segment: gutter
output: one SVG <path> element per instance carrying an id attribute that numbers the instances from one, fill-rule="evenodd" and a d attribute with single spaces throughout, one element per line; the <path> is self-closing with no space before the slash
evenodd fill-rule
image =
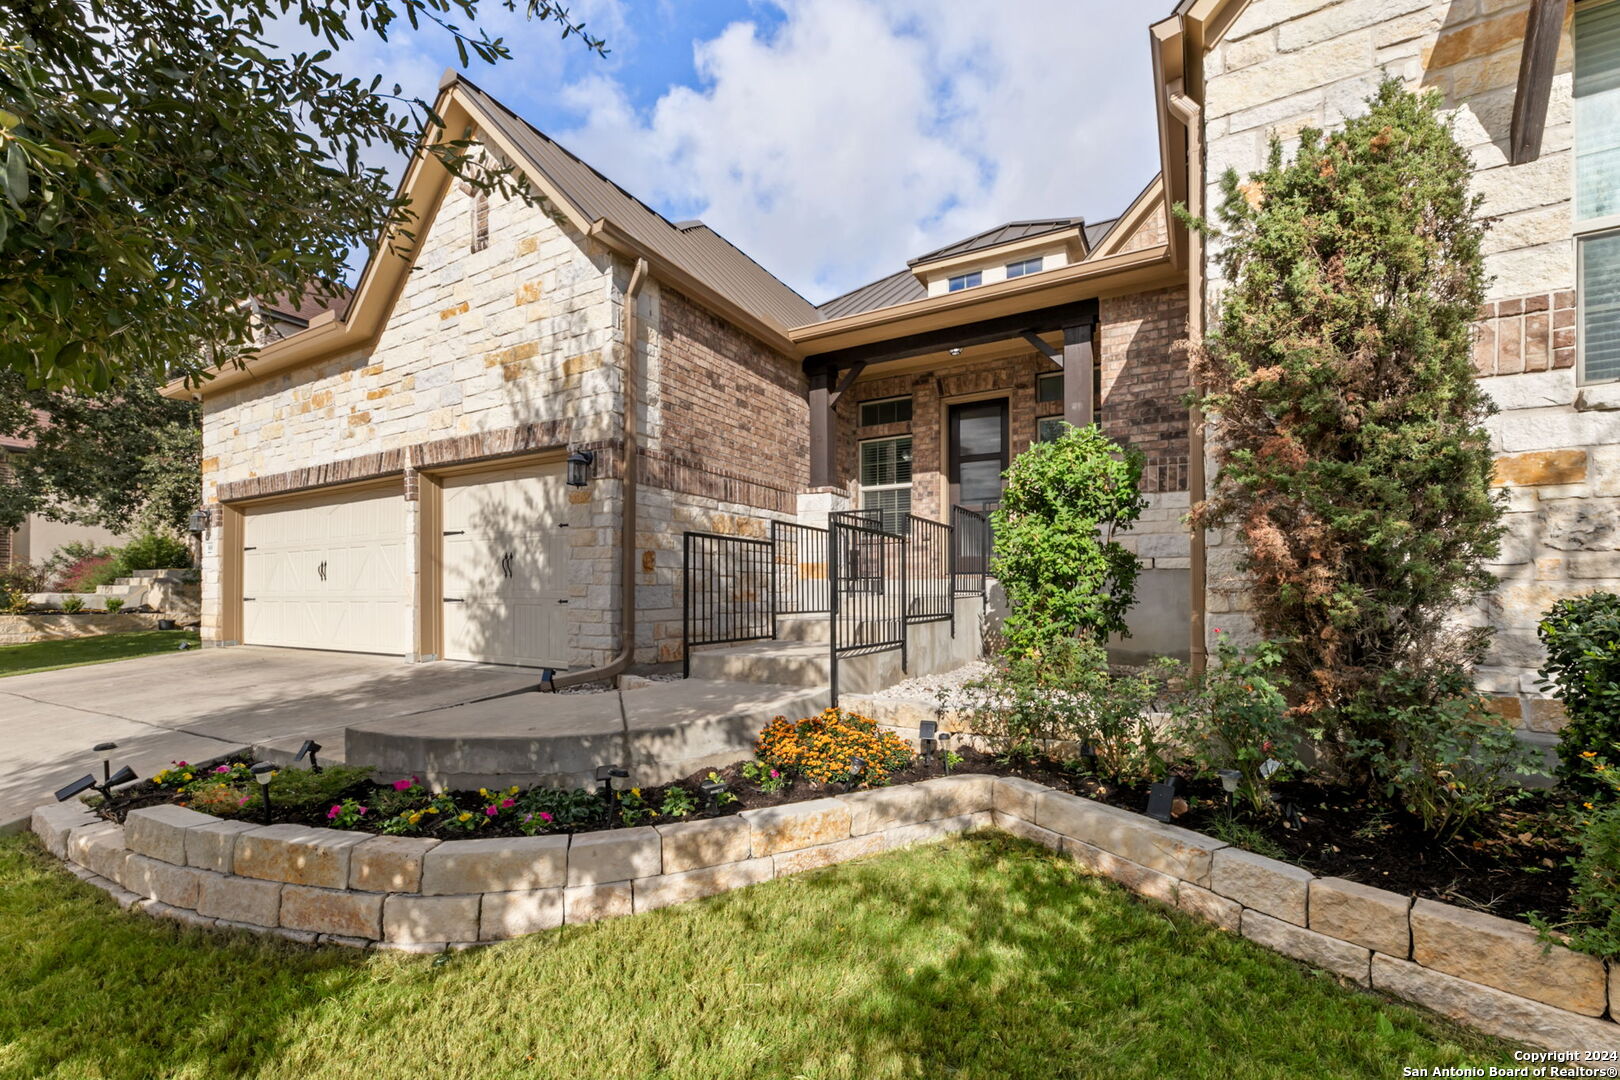
<path id="1" fill-rule="evenodd" d="M 1189 529 L 1189 666 L 1195 676 L 1207 668 L 1207 534 L 1202 528 Z M 1188 183 L 1187 208 L 1194 217 L 1203 216 L 1204 174 L 1201 107 L 1182 92 L 1173 90 L 1167 94 L 1167 105 L 1187 131 Z M 1196 346 L 1202 343 L 1204 331 L 1204 237 L 1199 231 L 1189 229 L 1187 266 L 1188 296 L 1188 339 Z M 1188 459 L 1189 511 L 1207 499 L 1205 417 L 1196 403 L 1188 408 L 1189 455 Z M 1194 384 L 1193 391 L 1201 395 L 1203 386 Z"/>
<path id="2" fill-rule="evenodd" d="M 622 324 L 625 344 L 623 368 L 623 414 L 620 547 L 621 551 L 620 650 L 607 664 L 567 674 L 542 682 L 540 689 L 553 692 L 573 686 L 614 678 L 626 670 L 633 658 L 636 640 L 635 597 L 635 562 L 637 519 L 637 470 L 638 462 L 636 380 L 639 372 L 636 332 L 636 301 L 649 272 L 646 258 L 637 258 L 625 294 Z"/>

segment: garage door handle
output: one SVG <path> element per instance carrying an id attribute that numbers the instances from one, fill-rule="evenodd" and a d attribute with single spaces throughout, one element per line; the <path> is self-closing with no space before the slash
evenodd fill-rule
<path id="1" fill-rule="evenodd" d="M 447 530 L 442 533 L 443 536 L 449 536 L 464 535 L 466 531 L 462 530 Z"/>
<path id="2" fill-rule="evenodd" d="M 560 599 L 556 603 L 565 605 L 570 602 L 566 599 Z"/>
<path id="3" fill-rule="evenodd" d="M 327 581 L 327 561 L 323 560 L 318 567 L 318 573 L 321 581 Z"/>
<path id="4" fill-rule="evenodd" d="M 244 546 L 242 549 L 244 552 L 256 550 L 256 546 Z"/>
<path id="5" fill-rule="evenodd" d="M 242 602 L 252 602 L 257 598 L 251 597 L 247 597 L 246 596 L 242 597 Z"/>
<path id="6" fill-rule="evenodd" d="M 455 597 L 447 597 L 443 598 L 443 603 L 461 603 L 465 602 L 463 598 Z"/>

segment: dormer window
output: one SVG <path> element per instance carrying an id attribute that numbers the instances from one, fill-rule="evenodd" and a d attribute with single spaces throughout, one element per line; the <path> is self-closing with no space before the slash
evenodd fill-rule
<path id="1" fill-rule="evenodd" d="M 955 292 L 970 288 L 977 287 L 982 284 L 982 271 L 974 271 L 969 273 L 951 277 L 948 281 L 948 292 Z"/>
<path id="2" fill-rule="evenodd" d="M 1011 279 L 1039 272 L 1043 267 L 1043 260 L 1040 256 L 1007 264 L 1006 269 L 1006 278 Z"/>

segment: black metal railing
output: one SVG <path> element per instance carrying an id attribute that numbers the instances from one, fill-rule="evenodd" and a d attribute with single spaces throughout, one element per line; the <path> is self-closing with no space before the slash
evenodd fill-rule
<path id="1" fill-rule="evenodd" d="M 958 596 L 984 595 L 992 551 L 992 541 L 990 524 L 986 513 L 977 512 L 958 505 L 952 508 L 952 532 L 954 593 Z"/>
<path id="2" fill-rule="evenodd" d="M 769 540 L 688 531 L 683 536 L 683 674 L 689 678 L 691 647 L 771 639 L 775 637 L 775 545 Z"/>
<path id="3" fill-rule="evenodd" d="M 908 545 L 907 536 L 867 524 L 872 519 L 857 512 L 842 512 L 829 515 L 829 576 L 831 585 L 830 636 L 830 698 L 835 705 L 839 696 L 839 660 L 899 648 L 902 671 L 906 670 L 908 586 L 906 577 Z"/>
<path id="4" fill-rule="evenodd" d="M 774 563 L 775 615 L 809 614 L 829 612 L 830 596 L 828 565 L 828 529 L 780 521 L 774 521 L 770 524 Z"/>
<path id="5" fill-rule="evenodd" d="M 906 579 L 908 587 L 907 621 L 913 623 L 920 623 L 950 620 L 953 638 L 955 633 L 952 526 L 944 523 L 909 514 L 905 520 L 906 546 Z"/>

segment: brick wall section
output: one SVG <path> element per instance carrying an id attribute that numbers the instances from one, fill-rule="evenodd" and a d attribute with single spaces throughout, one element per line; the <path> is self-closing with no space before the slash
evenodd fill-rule
<path id="1" fill-rule="evenodd" d="M 1188 444 L 1187 410 L 1182 400 L 1189 388 L 1185 351 L 1177 344 L 1186 338 L 1188 306 L 1185 286 L 1101 299 L 1098 356 L 1102 377 L 1103 429 L 1110 438 L 1141 450 L 1153 465 L 1143 487 L 1153 491 L 1183 491 L 1187 489 L 1185 466 Z"/>
<path id="2" fill-rule="evenodd" d="M 12 530 L 0 528 L 0 570 L 11 565 L 12 551 Z M 0 451 L 0 486 L 8 483 L 11 477 L 11 467 L 4 451 Z"/>
<path id="3" fill-rule="evenodd" d="M 809 458 L 807 384 L 800 365 L 666 287 L 662 291 L 659 407 L 662 446 L 687 459 L 723 473 L 764 479 L 795 492 L 807 483 Z"/>
<path id="4" fill-rule="evenodd" d="M 1574 368 L 1576 361 L 1576 294 L 1573 289 L 1488 302 L 1480 309 L 1474 349 L 1475 371 L 1481 376 L 1521 374 Z"/>

